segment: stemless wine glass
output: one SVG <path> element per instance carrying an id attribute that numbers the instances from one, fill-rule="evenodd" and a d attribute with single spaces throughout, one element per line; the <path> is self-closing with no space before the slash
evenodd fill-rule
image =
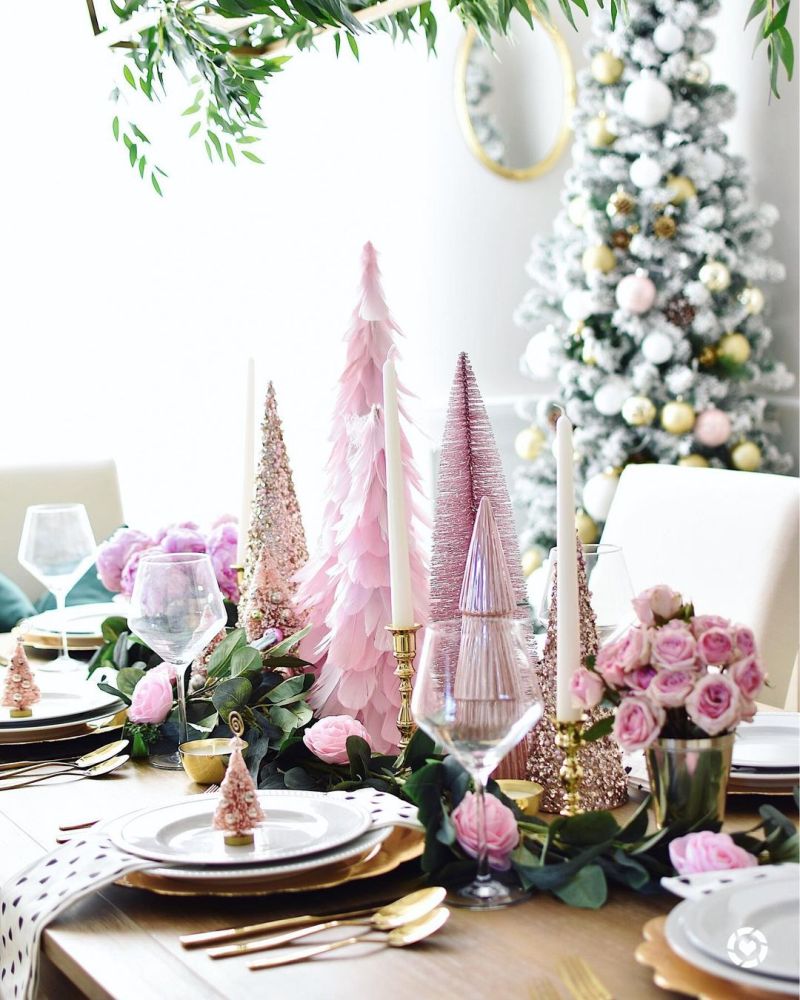
<path id="1" fill-rule="evenodd" d="M 159 553 L 144 553 L 139 563 L 130 603 L 128 622 L 130 629 L 175 669 L 179 719 L 179 745 L 187 741 L 187 727 L 184 676 L 187 667 L 226 623 L 225 608 L 211 561 L 206 553 Z M 173 770 L 182 768 L 178 750 L 172 754 L 150 758 L 154 766 Z"/>
<path id="2" fill-rule="evenodd" d="M 591 604 L 596 616 L 598 642 L 601 647 L 618 636 L 633 620 L 632 600 L 634 593 L 621 546 L 604 543 L 582 545 Z M 550 550 L 547 580 L 542 594 L 538 612 L 539 620 L 546 625 L 549 617 L 554 573 L 557 562 L 557 547 Z"/>
<path id="3" fill-rule="evenodd" d="M 457 758 L 474 780 L 478 866 L 476 878 L 451 896 L 454 904 L 482 910 L 504 906 L 528 896 L 524 890 L 507 885 L 492 876 L 489 869 L 484 790 L 492 770 L 538 721 L 543 711 L 543 703 L 528 649 L 529 625 L 516 619 L 475 615 L 427 625 L 412 700 L 412 712 L 418 725 Z"/>
<path id="4" fill-rule="evenodd" d="M 79 503 L 38 504 L 27 508 L 20 543 L 18 557 L 20 564 L 54 594 L 61 630 L 61 652 L 58 657 L 39 666 L 40 670 L 72 670 L 85 667 L 84 663 L 69 656 L 67 640 L 66 595 L 89 568 L 95 556 L 96 544 L 85 506 Z"/>

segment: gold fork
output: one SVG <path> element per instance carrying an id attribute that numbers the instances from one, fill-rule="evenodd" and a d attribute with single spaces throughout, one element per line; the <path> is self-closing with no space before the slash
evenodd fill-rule
<path id="1" fill-rule="evenodd" d="M 561 996 L 550 980 L 546 978 L 540 978 L 533 982 L 531 988 L 531 1000 L 561 1000 Z"/>
<path id="2" fill-rule="evenodd" d="M 558 966 L 559 975 L 569 991 L 576 1000 L 614 1000 L 613 995 L 607 989 L 584 960 L 578 956 L 567 956 L 559 961 Z"/>

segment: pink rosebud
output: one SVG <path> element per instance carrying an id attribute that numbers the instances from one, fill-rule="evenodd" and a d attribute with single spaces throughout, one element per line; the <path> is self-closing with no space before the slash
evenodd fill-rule
<path id="1" fill-rule="evenodd" d="M 666 669 L 659 672 L 648 688 L 648 696 L 655 702 L 665 708 L 675 708 L 683 706 L 695 683 L 696 675 L 693 671 L 681 669 Z"/>
<path id="2" fill-rule="evenodd" d="M 720 616 L 714 615 L 704 615 L 700 616 L 696 616 L 691 619 L 691 628 L 696 638 L 698 638 L 706 631 L 711 628 L 721 628 L 726 629 L 730 627 L 730 621 Z"/>
<path id="3" fill-rule="evenodd" d="M 756 654 L 756 647 L 755 636 L 751 629 L 744 626 L 734 626 L 734 641 L 739 658 L 748 657 Z"/>
<path id="4" fill-rule="evenodd" d="M 595 672 L 581 666 L 574 673 L 570 682 L 570 690 L 572 697 L 573 705 L 580 708 L 591 709 L 597 706 L 602 700 L 605 689 L 603 678 Z"/>
<path id="5" fill-rule="evenodd" d="M 696 724 L 710 736 L 714 736 L 734 727 L 740 718 L 740 698 L 738 688 L 728 676 L 716 673 L 703 675 L 695 684 L 694 688 L 687 698 L 685 707 L 688 715 Z"/>
<path id="6" fill-rule="evenodd" d="M 733 639 L 729 629 L 715 626 L 704 631 L 697 640 L 697 651 L 700 661 L 705 664 L 721 666 L 729 663 L 733 657 L 734 652 Z"/>
<path id="7" fill-rule="evenodd" d="M 651 635 L 650 659 L 652 663 L 658 666 L 670 669 L 689 669 L 695 666 L 696 641 L 686 623 L 670 622 L 667 626 L 654 630 Z"/>
<path id="8" fill-rule="evenodd" d="M 159 724 L 165 720 L 171 711 L 173 703 L 173 690 L 168 671 L 159 667 L 149 671 L 139 680 L 134 689 L 128 713 L 129 720 L 134 723 Z"/>
<path id="9" fill-rule="evenodd" d="M 652 666 L 647 665 L 639 668 L 626 675 L 625 679 L 629 687 L 633 690 L 642 692 L 648 689 L 657 672 Z"/>
<path id="10" fill-rule="evenodd" d="M 751 655 L 730 665 L 729 674 L 743 696 L 748 699 L 755 699 L 762 687 L 765 679 L 765 672 L 756 656 Z"/>
<path id="11" fill-rule="evenodd" d="M 616 711 L 613 730 L 614 737 L 624 750 L 629 751 L 647 748 L 658 736 L 666 721 L 666 712 L 659 704 L 652 702 L 644 695 L 632 695 L 623 699 Z"/>
<path id="12" fill-rule="evenodd" d="M 350 716 L 341 715 L 324 717 L 304 732 L 303 741 L 310 751 L 326 763 L 335 764 L 348 764 L 346 744 L 348 736 L 357 736 L 369 742 L 369 735 L 361 723 Z"/>
<path id="13" fill-rule="evenodd" d="M 668 620 L 678 613 L 682 605 L 682 596 L 665 585 L 658 585 L 645 590 L 633 599 L 633 607 L 641 623 L 647 626 L 653 626 L 656 617 L 662 620 Z"/>
<path id="14" fill-rule="evenodd" d="M 493 795 L 485 794 L 486 832 L 489 865 L 496 870 L 508 870 L 511 864 L 510 855 L 519 842 L 519 833 L 514 813 Z M 477 813 L 478 802 L 474 793 L 468 792 L 452 813 L 452 819 L 460 846 L 471 857 L 477 857 L 479 848 Z"/>
<path id="15" fill-rule="evenodd" d="M 711 871 L 726 870 L 749 867 L 757 865 L 757 858 L 744 849 L 735 844 L 729 834 L 700 831 L 673 840 L 669 845 L 669 852 L 672 863 L 679 875 L 688 875 Z"/>

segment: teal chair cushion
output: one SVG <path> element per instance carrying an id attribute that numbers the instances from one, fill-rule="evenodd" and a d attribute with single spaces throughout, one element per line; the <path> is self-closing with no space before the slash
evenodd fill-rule
<path id="1" fill-rule="evenodd" d="M 8 632 L 22 619 L 36 613 L 36 609 L 27 596 L 14 582 L 0 573 L 0 632 Z"/>

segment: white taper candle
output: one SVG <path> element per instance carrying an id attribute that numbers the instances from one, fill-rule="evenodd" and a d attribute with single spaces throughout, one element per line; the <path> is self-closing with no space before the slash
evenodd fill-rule
<path id="1" fill-rule="evenodd" d="M 242 484 L 237 553 L 237 565 L 244 566 L 246 555 L 255 477 L 255 362 L 251 356 L 247 361 L 244 409 Z"/>
<path id="2" fill-rule="evenodd" d="M 414 618 L 410 570 L 408 528 L 405 499 L 405 479 L 402 460 L 396 370 L 393 361 L 389 360 L 383 366 L 385 443 L 389 556 L 390 566 L 392 625 L 396 627 L 409 627 L 415 624 Z"/>
<path id="3" fill-rule="evenodd" d="M 558 420 L 556 429 L 557 449 L 557 683 L 556 716 L 559 721 L 576 721 L 581 712 L 573 706 L 569 683 L 580 662 L 580 633 L 574 493 L 574 459 L 572 425 L 567 417 L 562 415 Z"/>

